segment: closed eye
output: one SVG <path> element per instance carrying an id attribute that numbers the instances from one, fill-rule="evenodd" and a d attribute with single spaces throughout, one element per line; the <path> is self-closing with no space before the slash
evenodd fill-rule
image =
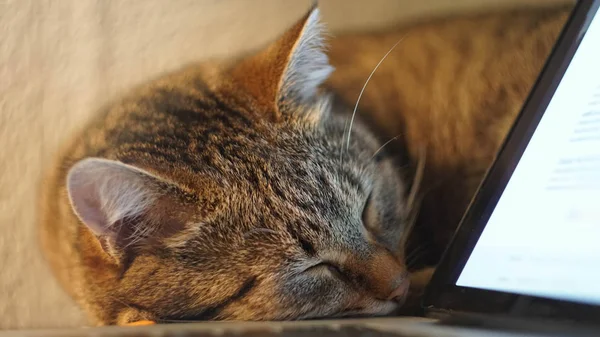
<path id="1" fill-rule="evenodd" d="M 371 230 L 375 229 L 374 228 L 374 226 L 373 222 L 377 219 L 374 219 L 374 215 L 372 213 L 372 198 L 373 192 L 371 192 L 368 196 L 365 202 L 362 213 L 361 218 L 363 225 L 367 228 Z"/>
<path id="2" fill-rule="evenodd" d="M 326 270 L 330 273 L 330 274 L 339 279 L 343 281 L 349 281 L 348 277 L 339 266 L 335 265 L 336 264 L 329 262 L 325 261 L 314 265 L 305 270 L 307 271 Z"/>

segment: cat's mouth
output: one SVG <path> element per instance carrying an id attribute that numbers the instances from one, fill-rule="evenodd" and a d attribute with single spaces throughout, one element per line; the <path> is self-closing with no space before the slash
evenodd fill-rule
<path id="1" fill-rule="evenodd" d="M 298 320 L 325 320 L 335 318 L 361 318 L 377 316 L 386 316 L 391 314 L 401 306 L 401 303 L 389 301 L 381 301 L 371 306 L 366 307 L 351 307 L 337 313 L 330 315 L 324 316 L 310 315 L 305 315 L 298 318 Z"/>

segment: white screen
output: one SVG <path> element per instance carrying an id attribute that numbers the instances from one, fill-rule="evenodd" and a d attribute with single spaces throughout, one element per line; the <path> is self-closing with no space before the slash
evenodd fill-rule
<path id="1" fill-rule="evenodd" d="M 596 17 L 591 24 L 544 114 L 472 253 L 457 281 L 457 285 L 476 288 L 595 304 L 600 304 L 600 18 Z"/>

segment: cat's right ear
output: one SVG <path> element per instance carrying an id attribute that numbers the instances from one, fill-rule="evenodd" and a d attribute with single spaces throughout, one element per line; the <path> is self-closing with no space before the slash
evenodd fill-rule
<path id="1" fill-rule="evenodd" d="M 231 76 L 235 85 L 242 88 L 254 98 L 255 105 L 266 113 L 273 112 L 278 117 L 290 111 L 289 107 L 304 106 L 315 102 L 318 97 L 319 88 L 327 79 L 334 69 L 329 63 L 325 50 L 324 28 L 321 22 L 319 9 L 314 4 L 309 12 L 291 27 L 279 38 L 262 51 L 241 61 L 231 72 Z"/>
<path id="2" fill-rule="evenodd" d="M 180 196 L 184 193 L 175 186 L 145 171 L 120 162 L 97 158 L 87 158 L 76 163 L 69 171 L 67 178 L 68 195 L 73 209 L 78 218 L 99 238 L 106 252 L 118 258 L 127 253 L 153 245 L 182 231 L 185 227 L 187 219 L 182 216 L 189 213 L 184 210 L 188 207 Z"/>

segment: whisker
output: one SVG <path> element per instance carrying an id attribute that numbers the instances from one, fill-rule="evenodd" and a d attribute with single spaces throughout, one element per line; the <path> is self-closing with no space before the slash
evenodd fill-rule
<path id="1" fill-rule="evenodd" d="M 136 310 L 136 308 L 135 308 L 129 304 L 115 296 L 109 293 L 102 294 L 108 297 L 125 306 L 130 309 Z"/>
<path id="2" fill-rule="evenodd" d="M 415 202 L 423 177 L 424 170 L 426 159 L 426 149 L 424 146 L 420 148 L 418 157 L 417 166 L 409 194 L 407 200 L 407 206 L 410 210 L 415 206 Z"/>
<path id="3" fill-rule="evenodd" d="M 418 246 L 414 248 L 411 252 L 406 255 L 405 259 L 406 261 L 411 260 L 414 256 L 414 255 L 418 254 L 422 249 L 423 251 L 423 247 L 422 245 L 418 245 Z"/>
<path id="4" fill-rule="evenodd" d="M 427 254 L 427 250 L 425 246 L 421 245 L 416 248 L 409 254 L 408 254 L 406 260 L 405 258 L 406 268 L 410 269 L 415 266 L 420 259 Z"/>
<path id="5" fill-rule="evenodd" d="M 382 152 L 383 148 L 393 141 L 397 139 L 401 136 L 399 135 L 397 135 L 386 142 L 375 151 L 371 158 L 371 161 L 381 150 Z"/>
<path id="6" fill-rule="evenodd" d="M 420 200 L 422 200 L 422 197 L 419 197 L 419 202 L 415 202 L 415 206 L 412 207 L 408 216 L 406 220 L 406 227 L 404 231 L 404 234 L 400 243 L 401 248 L 402 247 L 406 247 L 407 243 L 408 240 L 412 233 L 415 228 L 415 227 L 420 209 Z"/>
<path id="7" fill-rule="evenodd" d="M 343 142 L 341 146 L 340 145 L 340 150 L 339 155 L 340 155 L 339 159 L 340 163 L 340 168 L 343 162 Z M 343 137 L 346 132 L 348 124 L 348 118 L 346 118 L 344 125 L 344 129 L 342 135 L 342 139 L 343 141 Z"/>
<path id="8" fill-rule="evenodd" d="M 420 254 L 416 254 L 411 260 L 406 262 L 406 269 L 410 270 L 410 269 L 416 265 L 420 258 L 424 256 L 425 255 L 425 251 L 421 251 Z"/>
<path id="9" fill-rule="evenodd" d="M 418 216 L 420 210 L 421 202 L 424 196 L 421 192 L 421 185 L 423 178 L 426 156 L 425 147 L 421 147 L 416 170 L 415 168 L 415 173 L 407 199 L 406 203 L 406 207 L 409 213 L 407 219 L 407 223 L 404 235 L 401 242 L 401 246 L 405 246 L 409 236 L 414 229 Z"/>
<path id="10" fill-rule="evenodd" d="M 362 88 L 360 92 L 356 103 L 350 120 L 350 124 L 348 130 L 346 145 L 346 149 L 349 149 L 350 140 L 351 132 L 356 113 L 361 99 L 364 92 L 370 80 L 376 71 L 382 63 L 387 57 L 395 48 L 398 44 L 404 40 L 405 36 L 402 36 L 382 58 L 375 67 L 368 77 Z"/>

